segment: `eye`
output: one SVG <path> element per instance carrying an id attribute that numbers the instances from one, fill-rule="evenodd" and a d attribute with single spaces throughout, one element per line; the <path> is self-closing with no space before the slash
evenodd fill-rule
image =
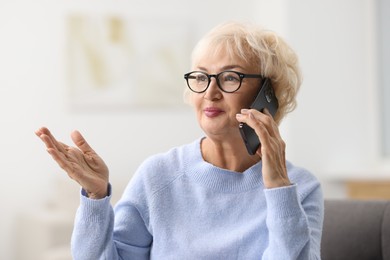
<path id="1" fill-rule="evenodd" d="M 223 72 L 225 73 L 221 74 L 221 77 L 224 82 L 228 82 L 235 83 L 240 81 L 239 75 L 235 74 L 237 73 L 229 72 Z"/>
<path id="2" fill-rule="evenodd" d="M 199 82 L 203 82 L 208 81 L 208 77 L 206 75 L 202 74 L 197 74 L 196 76 L 196 80 Z"/>

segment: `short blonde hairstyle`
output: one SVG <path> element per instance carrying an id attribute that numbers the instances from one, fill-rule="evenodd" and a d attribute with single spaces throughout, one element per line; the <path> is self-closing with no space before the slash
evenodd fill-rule
<path id="1" fill-rule="evenodd" d="M 237 57 L 257 68 L 254 73 L 258 73 L 270 79 L 279 103 L 279 108 L 275 116 L 275 121 L 279 124 L 286 114 L 294 110 L 296 106 L 296 96 L 302 81 L 301 73 L 297 56 L 290 46 L 279 36 L 274 32 L 262 28 L 252 24 L 247 24 L 235 22 L 229 22 L 217 26 L 204 36 L 195 47 L 192 53 L 192 63 L 193 67 L 197 59 L 203 55 L 207 55 L 215 53 L 223 48 L 232 57 Z"/>

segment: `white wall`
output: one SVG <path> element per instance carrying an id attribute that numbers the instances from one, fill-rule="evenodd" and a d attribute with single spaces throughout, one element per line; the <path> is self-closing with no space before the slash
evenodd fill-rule
<path id="1" fill-rule="evenodd" d="M 328 196 L 335 196 L 334 191 L 340 192 L 337 185 L 333 186 L 327 182 L 329 173 L 333 174 L 377 167 L 377 120 L 375 103 L 376 87 L 372 37 L 372 1 L 358 0 L 338 1 L 334 0 L 268 1 L 249 0 L 231 3 L 224 1 L 185 1 L 181 0 L 157 1 L 86 1 L 56 1 L 42 0 L 36 1 L 18 0 L 10 1 L 0 0 L 0 109 L 1 113 L 0 160 L 2 166 L 0 188 L 0 202 L 2 206 L 0 226 L 0 259 L 14 259 L 18 248 L 15 235 L 16 216 L 24 216 L 51 207 L 59 201 L 58 197 L 76 197 L 70 208 L 77 206 L 77 185 L 69 181 L 46 153 L 43 145 L 34 135 L 34 130 L 42 125 L 50 127 L 59 139 L 69 142 L 69 132 L 75 128 L 79 129 L 110 166 L 112 180 L 119 193 L 138 165 L 146 156 L 192 140 L 201 134 L 190 109 L 177 110 L 169 109 L 160 110 L 154 109 L 96 113 L 71 113 L 65 83 L 64 18 L 67 13 L 77 10 L 96 12 L 117 12 L 132 15 L 158 15 L 175 16 L 191 20 L 195 27 L 194 40 L 219 22 L 232 19 L 250 20 L 258 22 L 285 35 L 297 51 L 301 58 L 305 79 L 299 98 L 299 107 L 282 126 L 282 131 L 288 145 L 288 155 L 293 161 L 310 169 L 323 179 Z"/>
<path id="2" fill-rule="evenodd" d="M 375 1 L 359 0 L 351 0 L 339 1 L 304 0 L 291 2 L 288 9 L 290 17 L 288 26 L 289 38 L 300 56 L 304 72 L 304 83 L 299 98 L 299 107 L 291 117 L 290 133 L 293 138 L 290 141 L 292 158 L 297 162 L 301 162 L 317 172 L 326 180 L 340 180 L 344 178 L 390 178 L 388 163 L 380 156 L 380 102 L 378 80 L 376 9 Z"/>
<path id="3" fill-rule="evenodd" d="M 381 101 L 384 112 L 382 115 L 383 125 L 383 129 L 382 133 L 383 139 L 382 151 L 386 156 L 390 156 L 390 103 L 388 102 L 390 99 L 390 76 L 388 72 L 390 67 L 390 33 L 389 29 L 390 21 L 390 2 L 385 0 L 377 0 L 378 4 L 378 14 L 379 28 L 380 38 L 378 46 L 380 46 L 380 57 L 379 55 L 380 73 L 379 81 L 382 88 L 381 92 L 382 97 Z"/>

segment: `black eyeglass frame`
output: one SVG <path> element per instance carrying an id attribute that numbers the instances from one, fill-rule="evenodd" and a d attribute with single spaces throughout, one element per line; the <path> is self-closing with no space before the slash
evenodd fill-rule
<path id="1" fill-rule="evenodd" d="M 203 93 L 207 90 L 210 85 L 211 79 L 213 77 L 216 79 L 217 85 L 223 92 L 228 93 L 233 93 L 239 90 L 242 84 L 242 80 L 245 78 L 257 78 L 264 79 L 263 75 L 257 74 L 246 74 L 235 71 L 231 71 L 230 70 L 226 71 L 223 71 L 217 74 L 208 74 L 204 72 L 200 71 L 192 71 L 188 73 L 184 74 L 184 78 L 186 79 L 187 85 L 191 91 L 195 92 L 196 93 Z M 227 91 L 222 88 L 219 81 L 219 76 L 224 73 L 225 73 L 228 72 L 234 73 L 238 75 L 240 80 L 239 86 L 233 91 Z M 192 89 L 189 83 L 189 76 L 193 73 L 200 73 L 208 77 L 208 83 L 204 90 L 200 91 L 196 91 Z"/>

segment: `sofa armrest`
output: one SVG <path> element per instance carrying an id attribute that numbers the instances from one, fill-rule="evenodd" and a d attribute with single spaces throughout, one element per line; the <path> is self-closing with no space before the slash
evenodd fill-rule
<path id="1" fill-rule="evenodd" d="M 383 255 L 383 259 L 390 259 L 390 203 L 387 203 L 387 205 L 383 216 L 382 227 L 382 243 Z"/>
<path id="2" fill-rule="evenodd" d="M 321 254 L 323 260 L 332 259 L 330 260 L 345 259 L 357 259 L 361 260 L 370 259 L 390 259 L 390 251 L 389 253 L 390 239 L 389 233 L 390 225 L 387 223 L 390 222 L 390 201 L 370 201 L 348 200 L 325 200 L 325 211 L 323 231 L 321 246 Z"/>

